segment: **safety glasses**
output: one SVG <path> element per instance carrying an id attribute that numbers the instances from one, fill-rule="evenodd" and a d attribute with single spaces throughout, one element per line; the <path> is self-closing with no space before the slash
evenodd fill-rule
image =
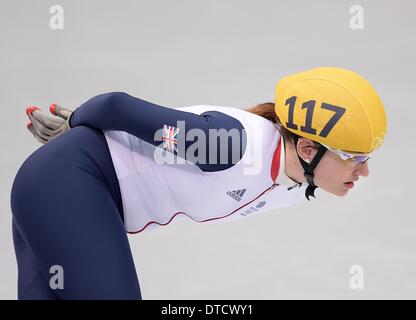
<path id="1" fill-rule="evenodd" d="M 370 157 L 371 154 L 355 153 L 351 153 L 339 150 L 333 149 L 325 145 L 324 145 L 328 150 L 338 155 L 342 160 L 347 161 L 347 160 L 352 162 L 356 164 L 362 164 L 366 162 Z"/>

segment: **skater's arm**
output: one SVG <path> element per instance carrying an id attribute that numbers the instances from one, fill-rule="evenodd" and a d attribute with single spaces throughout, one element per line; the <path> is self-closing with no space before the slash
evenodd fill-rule
<path id="1" fill-rule="evenodd" d="M 175 154 L 196 164 L 204 171 L 218 171 L 227 169 L 240 160 L 245 150 L 242 137 L 245 133 L 241 122 L 234 118 L 221 112 L 215 111 L 204 112 L 200 115 L 157 105 L 122 92 L 112 92 L 93 97 L 74 111 L 69 122 L 71 127 L 83 125 L 103 130 L 114 130 L 127 132 L 147 142 L 160 147 L 164 144 L 161 140 L 155 140 L 155 133 L 166 125 L 180 129 L 176 137 L 178 141 L 177 147 L 179 151 L 169 150 Z M 188 148 L 198 140 L 193 136 L 192 141 L 186 141 L 187 133 L 193 129 L 199 129 L 203 132 L 206 139 L 205 148 L 205 155 L 201 158 L 190 159 L 190 156 L 186 157 Z M 232 157 L 232 138 L 228 138 L 228 148 L 221 148 L 220 139 L 213 137 L 216 141 L 210 142 L 210 136 L 207 129 L 222 129 L 228 130 L 224 134 L 228 136 L 228 131 L 234 128 L 238 130 L 239 142 L 234 147 L 237 151 L 236 156 Z M 209 152 L 216 152 L 216 161 L 210 163 Z M 178 125 L 178 121 L 184 121 L 185 131 Z M 179 143 L 185 143 L 185 148 L 180 148 Z M 210 151 L 210 143 L 213 145 Z"/>

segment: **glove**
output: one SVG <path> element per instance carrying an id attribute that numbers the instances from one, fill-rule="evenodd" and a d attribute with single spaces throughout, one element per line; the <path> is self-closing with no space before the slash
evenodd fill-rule
<path id="1" fill-rule="evenodd" d="M 56 116 L 51 116 L 42 112 L 41 109 L 35 106 L 28 107 L 26 110 L 28 116 L 31 121 L 27 125 L 28 130 L 32 133 L 37 140 L 43 144 L 44 144 L 54 139 L 58 136 L 69 130 L 71 128 L 69 124 L 70 117 L 73 111 L 62 107 L 56 104 L 52 104 L 49 109 L 51 113 Z"/>

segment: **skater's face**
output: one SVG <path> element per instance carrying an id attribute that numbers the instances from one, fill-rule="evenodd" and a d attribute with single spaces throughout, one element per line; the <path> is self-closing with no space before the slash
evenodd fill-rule
<path id="1" fill-rule="evenodd" d="M 314 171 L 314 184 L 328 192 L 338 196 L 343 196 L 347 194 L 349 190 L 354 187 L 354 183 L 361 177 L 367 177 L 369 174 L 368 161 L 361 163 L 355 163 L 351 160 L 342 160 L 339 155 L 334 152 L 327 150 Z M 297 149 L 299 154 L 304 160 L 308 159 L 312 160 L 318 150 L 318 148 L 313 141 L 301 137 L 298 142 Z M 303 175 L 303 169 L 299 162 L 300 169 Z"/>
<path id="2" fill-rule="evenodd" d="M 314 181 L 316 185 L 326 191 L 339 196 L 343 196 L 347 194 L 349 190 L 354 187 L 354 182 L 358 181 L 360 177 L 366 177 L 369 175 L 368 160 L 364 163 L 360 164 L 355 163 L 350 160 L 343 160 L 335 153 L 327 151 L 315 170 L 315 177 Z"/>

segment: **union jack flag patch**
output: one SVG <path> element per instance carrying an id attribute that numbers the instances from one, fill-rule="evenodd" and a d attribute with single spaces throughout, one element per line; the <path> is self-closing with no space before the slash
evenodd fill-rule
<path id="1" fill-rule="evenodd" d="M 179 128 L 176 128 L 172 126 L 168 126 L 164 125 L 163 128 L 162 140 L 164 141 L 163 148 L 167 149 L 165 150 L 173 151 L 173 150 L 177 152 L 177 141 L 178 143 L 177 135 L 179 131 Z"/>

